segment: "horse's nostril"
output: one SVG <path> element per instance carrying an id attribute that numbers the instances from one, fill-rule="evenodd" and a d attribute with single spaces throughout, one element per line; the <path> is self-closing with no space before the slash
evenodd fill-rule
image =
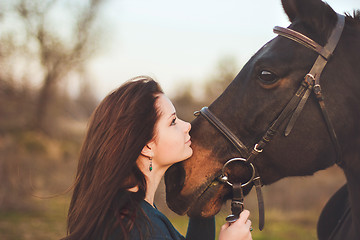
<path id="1" fill-rule="evenodd" d="M 166 189 L 167 193 L 174 192 L 179 192 L 182 188 L 184 184 L 185 178 L 185 171 L 181 164 L 182 163 L 178 163 L 176 164 L 175 164 L 168 169 L 165 175 L 165 181 Z"/>

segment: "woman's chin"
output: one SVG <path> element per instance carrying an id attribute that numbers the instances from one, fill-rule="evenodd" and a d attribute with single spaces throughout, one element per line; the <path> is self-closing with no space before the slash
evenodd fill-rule
<path id="1" fill-rule="evenodd" d="M 185 156 L 182 160 L 182 161 L 188 159 L 189 158 L 193 155 L 193 151 L 191 147 L 189 147 L 191 146 L 187 147 L 186 151 L 184 152 L 186 152 Z"/>

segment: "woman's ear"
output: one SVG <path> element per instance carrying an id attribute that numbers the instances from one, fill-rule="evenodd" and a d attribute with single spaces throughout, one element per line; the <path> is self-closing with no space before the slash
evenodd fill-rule
<path id="1" fill-rule="evenodd" d="M 153 158 L 154 153 L 153 152 L 154 145 L 152 140 L 151 142 L 150 142 L 144 146 L 141 152 L 141 156 L 142 155 L 148 158 Z"/>

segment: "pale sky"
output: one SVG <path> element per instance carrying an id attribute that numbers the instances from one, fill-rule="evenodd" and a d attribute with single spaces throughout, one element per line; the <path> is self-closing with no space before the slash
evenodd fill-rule
<path id="1" fill-rule="evenodd" d="M 102 98 L 109 92 L 128 79 L 138 75 L 150 75 L 160 82 L 165 92 L 170 96 L 180 87 L 184 81 L 191 81 L 199 84 L 205 81 L 214 71 L 219 60 L 225 56 L 230 56 L 236 59 L 240 69 L 259 48 L 275 36 L 271 30 L 276 25 L 284 27 L 290 25 L 279 0 L 256 0 L 252 1 L 236 0 L 184 0 L 180 1 L 164 0 L 112 0 L 104 10 L 106 14 L 106 21 L 110 23 L 109 40 L 105 42 L 104 50 L 91 62 L 91 71 L 97 95 Z M 351 12 L 355 9 L 360 9 L 360 0 L 327 0 L 331 7 L 339 13 Z"/>

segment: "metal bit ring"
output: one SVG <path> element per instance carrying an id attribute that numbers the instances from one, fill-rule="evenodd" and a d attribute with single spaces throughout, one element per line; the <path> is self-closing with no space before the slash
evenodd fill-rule
<path id="1" fill-rule="evenodd" d="M 253 164 L 246 161 L 246 159 L 242 158 L 233 158 L 229 160 L 223 165 L 222 172 L 222 173 L 219 179 L 223 182 L 228 184 L 228 185 L 232 187 L 233 185 L 230 181 L 229 183 L 228 177 L 225 173 L 225 170 L 228 164 L 232 163 L 230 162 L 240 161 L 249 164 L 252 169 L 252 175 L 250 179 L 245 183 L 241 184 L 241 188 L 242 187 L 246 186 L 252 182 L 255 176 L 255 168 Z"/>

